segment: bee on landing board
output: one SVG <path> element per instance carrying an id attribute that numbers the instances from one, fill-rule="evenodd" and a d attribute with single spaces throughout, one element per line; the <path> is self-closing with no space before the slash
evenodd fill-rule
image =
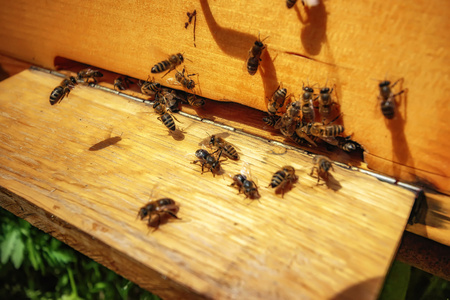
<path id="1" fill-rule="evenodd" d="M 203 149 L 199 149 L 195 152 L 195 156 L 199 159 L 192 162 L 190 163 L 195 164 L 200 163 L 202 167 L 202 171 L 201 174 L 205 173 L 203 172 L 206 167 L 213 175 L 215 178 L 215 175 L 220 173 L 221 168 L 220 163 L 220 159 L 222 152 L 223 151 L 220 151 L 218 157 L 214 157 L 214 155 L 209 153 L 207 150 Z"/>
<path id="2" fill-rule="evenodd" d="M 228 158 L 232 160 L 239 160 L 239 155 L 235 148 L 235 146 L 225 140 L 225 136 L 226 137 L 230 135 L 227 132 L 223 133 L 215 134 L 203 140 L 200 144 L 201 145 L 208 147 L 215 147 L 216 149 L 213 153 L 213 154 L 220 151 L 221 154 Z"/>
<path id="3" fill-rule="evenodd" d="M 276 188 L 275 192 L 277 193 L 281 192 L 282 193 L 282 197 L 284 197 L 284 193 L 292 187 L 293 183 L 295 183 L 296 182 L 298 178 L 295 174 L 295 169 L 291 166 L 283 166 L 280 170 L 275 173 L 272 177 L 269 187 Z"/>
<path id="4" fill-rule="evenodd" d="M 253 181 L 251 177 L 249 168 L 245 166 L 247 164 L 244 164 L 244 167 L 241 173 L 235 175 L 231 178 L 233 181 L 230 186 L 234 187 L 238 190 L 238 194 L 239 194 L 243 193 L 246 197 L 245 198 L 255 199 L 259 199 L 260 197 L 260 193 L 259 195 L 257 184 Z"/>
<path id="5" fill-rule="evenodd" d="M 78 80 L 84 80 L 86 84 L 87 83 L 92 79 L 94 83 L 97 83 L 97 78 L 103 77 L 103 75 L 100 71 L 87 68 L 89 69 L 80 70 L 82 71 L 78 72 L 77 77 Z"/>
<path id="6" fill-rule="evenodd" d="M 184 62 L 184 58 L 182 54 L 181 53 L 177 53 L 177 54 L 170 55 L 167 60 L 162 61 L 154 65 L 151 70 L 151 73 L 160 73 L 165 71 L 168 70 L 168 72 L 161 77 L 164 77 L 170 72 L 176 68 L 179 65 Z"/>
<path id="7" fill-rule="evenodd" d="M 178 219 L 177 214 L 179 210 L 179 206 L 175 202 L 175 201 L 169 198 L 163 198 L 158 200 L 152 201 L 148 203 L 140 209 L 138 213 L 138 217 L 142 220 L 148 217 L 148 227 L 155 227 L 154 231 L 158 229 L 161 223 L 165 221 L 168 218 L 172 217 Z"/>
<path id="8" fill-rule="evenodd" d="M 310 176 L 313 176 L 314 171 L 316 170 L 318 175 L 318 179 L 317 183 L 318 185 L 321 178 L 326 181 L 328 181 L 329 170 L 331 169 L 334 171 L 331 160 L 324 156 L 318 155 L 314 157 L 312 161 L 314 165 L 311 171 Z"/>
<path id="9" fill-rule="evenodd" d="M 159 120 L 168 128 L 170 132 L 174 132 L 176 130 L 176 126 L 174 120 L 178 121 L 168 110 L 164 104 L 158 101 L 154 101 L 156 102 L 153 104 L 153 108 L 155 112 L 159 115 L 158 120 Z"/>
<path id="10" fill-rule="evenodd" d="M 114 89 L 115 91 L 117 87 L 117 90 L 124 90 L 129 88 L 129 85 L 134 84 L 134 83 L 129 77 L 125 76 L 118 76 L 114 81 Z"/>
<path id="11" fill-rule="evenodd" d="M 58 86 L 51 92 L 50 99 L 50 105 L 54 105 L 60 102 L 64 99 L 64 97 L 68 96 L 72 88 L 76 85 L 77 85 L 77 81 L 75 77 L 71 76 L 70 77 L 65 79 L 61 82 L 59 86 Z"/>
<path id="12" fill-rule="evenodd" d="M 386 80 L 379 83 L 380 95 L 379 93 L 378 99 L 380 100 L 380 104 L 381 110 L 384 116 L 388 119 L 393 119 L 395 115 L 395 111 L 396 101 L 395 97 L 405 92 L 405 90 L 402 90 L 396 94 L 392 93 L 392 89 L 398 82 L 403 81 L 403 77 L 391 85 L 391 82 Z"/>
<path id="13" fill-rule="evenodd" d="M 250 75 L 255 75 L 258 69 L 261 59 L 260 57 L 262 53 L 266 46 L 263 43 L 264 40 L 268 38 L 268 37 L 262 40 L 261 41 L 259 36 L 250 50 L 249 55 L 247 61 L 247 70 Z"/>
<path id="14" fill-rule="evenodd" d="M 286 111 L 283 115 L 277 122 L 275 125 L 275 129 L 280 129 L 281 132 L 284 136 L 289 137 L 295 132 L 295 128 L 300 115 L 301 107 L 301 102 L 299 101 L 294 101 L 287 106 Z"/>

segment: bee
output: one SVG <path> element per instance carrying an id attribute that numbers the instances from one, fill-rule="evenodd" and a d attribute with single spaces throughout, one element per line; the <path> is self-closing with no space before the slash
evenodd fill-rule
<path id="1" fill-rule="evenodd" d="M 172 132 L 176 130 L 176 126 L 174 120 L 175 119 L 176 121 L 176 119 L 168 110 L 164 104 L 158 101 L 154 101 L 156 102 L 152 105 L 154 110 L 159 116 L 157 119 L 160 121 Z"/>
<path id="2" fill-rule="evenodd" d="M 294 133 L 301 109 L 301 105 L 300 101 L 297 101 L 290 103 L 287 108 L 286 111 L 280 119 L 276 122 L 275 127 L 276 129 L 280 129 L 281 133 L 285 136 L 289 137 L 290 136 Z"/>
<path id="3" fill-rule="evenodd" d="M 296 128 L 294 134 L 291 135 L 291 138 L 298 143 L 298 138 L 304 139 L 305 140 L 312 145 L 316 147 L 318 146 L 312 138 L 311 129 L 313 123 L 308 123 L 305 125 L 301 125 L 303 124 L 299 122 L 298 124 L 297 122 Z"/>
<path id="4" fill-rule="evenodd" d="M 123 76 L 118 76 L 114 81 L 114 87 L 115 91 L 117 87 L 118 90 L 123 90 L 128 89 L 129 85 L 134 83 L 135 82 L 131 81 L 129 77 Z"/>
<path id="5" fill-rule="evenodd" d="M 180 99 L 176 94 L 175 90 L 168 91 L 168 89 L 162 89 L 161 92 L 157 93 L 155 96 L 155 101 L 159 101 L 159 102 L 163 103 L 168 111 L 173 112 L 179 111 L 179 103 Z"/>
<path id="6" fill-rule="evenodd" d="M 194 94 L 189 94 L 186 99 L 190 105 L 196 108 L 199 108 L 204 106 L 205 105 L 205 101 L 200 97 L 198 97 Z"/>
<path id="7" fill-rule="evenodd" d="M 239 194 L 243 193 L 246 197 L 246 198 L 255 199 L 260 198 L 257 185 L 254 181 L 247 179 L 247 176 L 242 174 L 237 174 L 233 176 L 233 182 L 230 186 L 238 188 Z"/>
<path id="8" fill-rule="evenodd" d="M 58 86 L 51 92 L 50 99 L 50 104 L 52 105 L 56 104 L 60 102 L 64 99 L 64 97 L 68 96 L 72 88 L 77 84 L 77 80 L 73 76 L 69 76 L 71 77 L 65 79 L 61 82 L 59 86 Z"/>
<path id="9" fill-rule="evenodd" d="M 307 86 L 303 86 L 303 91 L 304 91 L 302 95 L 301 101 L 302 121 L 305 123 L 314 122 L 315 118 L 315 113 L 314 109 L 313 102 L 314 91 L 312 87 Z"/>
<path id="10" fill-rule="evenodd" d="M 309 129 L 309 133 L 314 136 L 322 138 L 333 137 L 335 137 L 344 132 L 344 127 L 341 125 L 323 125 L 323 123 L 321 123 L 315 122 L 317 123 L 313 123 Z"/>
<path id="11" fill-rule="evenodd" d="M 283 197 L 286 190 L 288 188 L 292 186 L 292 184 L 296 182 L 298 178 L 295 174 L 295 169 L 291 166 L 283 166 L 280 170 L 275 173 L 272 177 L 269 187 L 276 188 L 276 192 L 281 191 Z"/>
<path id="12" fill-rule="evenodd" d="M 176 68 L 176 66 L 177 66 L 184 62 L 184 58 L 182 54 L 181 53 L 177 53 L 177 54 L 170 55 L 167 60 L 162 61 L 154 65 L 151 70 L 151 73 L 160 73 L 165 71 L 168 70 L 168 72 L 161 77 L 164 77 L 170 72 Z"/>
<path id="13" fill-rule="evenodd" d="M 225 139 L 218 135 L 212 135 L 209 140 L 209 146 L 213 146 L 217 148 L 217 150 L 213 153 L 220 151 L 220 153 L 223 153 L 223 155 L 233 160 L 239 160 L 239 155 L 233 145 L 225 140 Z"/>
<path id="14" fill-rule="evenodd" d="M 175 202 L 175 201 L 169 198 L 163 198 L 158 200 L 152 201 L 147 204 L 140 209 L 138 213 L 138 217 L 142 220 L 149 216 L 148 223 L 148 227 L 155 227 L 154 231 L 158 229 L 161 223 L 161 219 L 173 217 L 173 218 L 180 219 L 177 215 L 179 210 L 179 206 Z M 157 223 L 155 220 L 157 217 Z"/>
<path id="15" fill-rule="evenodd" d="M 160 92 L 161 92 L 162 87 L 160 83 L 154 81 L 154 77 L 151 81 L 147 81 L 149 80 L 149 76 L 146 81 L 139 80 L 138 86 L 139 85 L 143 94 L 150 95 L 156 94 Z"/>
<path id="16" fill-rule="evenodd" d="M 195 81 L 189 78 L 191 76 L 198 75 L 196 74 L 186 74 L 185 76 L 185 69 L 183 66 L 183 71 L 181 72 L 176 71 L 175 77 L 176 81 L 182 85 L 184 87 L 190 90 L 194 89 L 196 84 Z"/>
<path id="17" fill-rule="evenodd" d="M 263 41 L 268 38 L 266 37 L 265 39 L 261 40 L 260 41 L 260 37 L 258 37 L 258 41 L 257 39 L 249 52 L 249 57 L 247 61 L 247 70 L 250 75 L 254 75 L 257 71 L 261 60 L 260 55 L 261 57 L 262 52 L 265 48 L 265 46 L 263 43 Z"/>
<path id="18" fill-rule="evenodd" d="M 202 167 L 202 174 L 204 173 L 204 169 L 205 167 L 211 171 L 214 177 L 215 177 L 215 175 L 219 173 L 221 168 L 220 165 L 220 159 L 222 152 L 223 151 L 220 151 L 218 157 L 216 158 L 206 150 L 204 149 L 199 149 L 195 152 L 195 156 L 199 159 L 192 162 L 191 163 L 195 164 L 200 163 Z"/>
<path id="19" fill-rule="evenodd" d="M 386 80 L 379 83 L 380 94 L 379 94 L 378 98 L 380 101 L 381 110 L 384 116 L 388 119 L 393 119 L 395 115 L 395 106 L 396 102 L 395 97 L 405 92 L 405 90 L 402 90 L 396 94 L 392 93 L 392 89 L 399 81 L 403 81 L 403 77 L 391 85 L 391 82 Z"/>
<path id="20" fill-rule="evenodd" d="M 262 119 L 265 124 L 272 127 L 276 127 L 275 126 L 277 122 L 281 117 L 280 117 L 276 115 L 268 115 Z"/>
<path id="21" fill-rule="evenodd" d="M 320 179 L 321 178 L 322 178 L 326 181 L 328 180 L 329 170 L 331 169 L 334 171 L 331 160 L 330 159 L 326 157 L 321 155 L 318 155 L 313 158 L 313 161 L 312 161 L 314 165 L 311 171 L 310 176 L 313 176 L 314 171 L 316 170 L 318 175 L 318 179 L 317 184 L 319 183 Z"/>
<path id="22" fill-rule="evenodd" d="M 332 109 L 332 105 L 336 104 L 334 103 L 331 96 L 332 91 L 333 93 L 334 87 L 330 90 L 330 88 L 326 87 L 325 87 L 320 90 L 319 101 L 319 112 L 321 115 L 323 119 L 328 119 L 331 115 Z"/>
<path id="23" fill-rule="evenodd" d="M 352 136 L 343 137 L 337 136 L 335 138 L 337 142 L 336 146 L 341 149 L 347 152 L 351 152 L 355 151 L 359 149 L 363 149 L 361 145 L 358 143 L 350 139 L 351 137 Z"/>
<path id="24" fill-rule="evenodd" d="M 77 77 L 78 80 L 83 80 L 87 83 L 89 83 L 89 79 L 93 79 L 94 83 L 97 83 L 97 78 L 103 77 L 103 75 L 100 71 L 96 70 L 93 70 L 89 68 L 88 69 L 80 70 L 82 71 L 78 72 Z"/>
<path id="25" fill-rule="evenodd" d="M 274 115 L 276 114 L 281 107 L 283 107 L 287 94 L 287 89 L 283 88 L 280 89 L 280 86 L 278 86 L 277 90 L 274 92 L 268 104 L 268 110 L 269 114 Z"/>

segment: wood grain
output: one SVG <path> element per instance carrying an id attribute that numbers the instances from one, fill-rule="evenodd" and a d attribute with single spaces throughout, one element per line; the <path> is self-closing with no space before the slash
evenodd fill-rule
<path id="1" fill-rule="evenodd" d="M 145 79 L 153 65 L 173 53 L 184 52 L 189 72 L 198 73 L 200 86 L 197 92 L 210 99 L 238 102 L 265 111 L 267 99 L 281 82 L 292 94 L 299 95 L 303 83 L 336 85 L 336 96 L 340 105 L 346 132 L 363 145 L 370 154 L 366 158 L 370 168 L 408 182 L 430 182 L 442 192 L 450 194 L 449 140 L 444 137 L 450 135 L 448 117 L 450 109 L 445 100 L 450 91 L 450 57 L 447 50 L 450 46 L 446 33 L 450 28 L 449 12 L 450 2 L 443 0 L 405 2 L 400 0 L 388 1 L 371 0 L 355 4 L 354 1 L 322 1 L 317 7 L 305 8 L 298 4 L 291 10 L 286 9 L 285 2 L 259 1 L 257 5 L 249 5 L 244 1 L 149 1 L 137 3 L 133 1 L 78 1 L 76 5 L 71 1 L 62 0 L 43 3 L 34 1 L 6 2 L 0 14 L 0 38 L 6 42 L 0 45 L 1 53 L 45 67 L 52 68 L 56 57 L 63 57 L 135 77 Z M 394 81 L 404 77 L 404 85 L 395 87 L 408 89 L 398 108 L 396 120 L 386 121 L 381 114 L 377 98 L 378 93 L 377 80 L 387 79 Z M 260 71 L 253 77 L 245 72 L 245 62 L 249 49 L 260 34 L 262 38 L 268 37 L 266 50 L 263 54 Z M 196 48 L 193 44 L 193 25 L 185 29 L 186 12 L 197 9 Z"/>
<path id="2" fill-rule="evenodd" d="M 161 283 L 161 295 L 171 298 L 182 298 L 187 293 L 184 287 L 192 291 L 194 296 L 219 299 L 245 298 L 288 299 L 320 299 L 338 297 L 369 299 L 376 298 L 405 226 L 414 198 L 411 192 L 379 181 L 361 173 L 335 166 L 328 185 L 316 185 L 317 179 L 310 177 L 311 157 L 275 146 L 258 139 L 231 132 L 227 140 L 239 148 L 241 162 L 226 161 L 223 165 L 226 175 L 213 177 L 210 173 L 200 174 L 200 167 L 189 163 L 199 143 L 206 135 L 225 131 L 217 126 L 177 115 L 185 132 L 171 137 L 148 106 L 88 87 L 78 86 L 59 105 L 49 106 L 48 99 L 51 90 L 60 82 L 60 78 L 36 71 L 25 71 L 0 83 L 1 128 L 0 133 L 0 187 L 39 208 L 33 224 L 51 232 L 49 214 L 65 222 L 74 229 L 61 232 L 69 244 L 102 262 L 106 253 L 105 247 L 111 247 L 120 258 L 114 261 L 113 269 L 152 291 L 149 282 Z M 180 205 L 179 220 L 170 221 L 154 232 L 149 231 L 145 223 L 135 219 L 138 210 L 151 197 L 171 197 Z M 230 187 L 227 175 L 240 172 L 243 162 L 250 163 L 253 177 L 257 179 L 261 196 L 260 201 L 249 201 Z M 285 164 L 293 165 L 301 179 L 282 199 L 267 187 L 272 174 Z M 98 151 L 89 151 L 90 147 L 112 136 L 121 136 L 122 141 Z M 129 271 L 128 260 L 142 265 L 133 273 Z M 99 243 L 89 244 L 89 238 L 79 238 L 80 234 L 93 236 Z M 2 200 L 2 205 L 9 208 L 12 201 Z"/>

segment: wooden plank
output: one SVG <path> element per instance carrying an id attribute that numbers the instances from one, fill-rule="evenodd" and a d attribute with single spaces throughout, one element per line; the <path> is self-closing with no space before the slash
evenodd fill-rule
<path id="1" fill-rule="evenodd" d="M 443 0 L 405 2 L 400 0 L 384 1 L 371 0 L 356 4 L 352 1 L 324 2 L 313 8 L 305 8 L 298 4 L 289 11 L 281 0 L 276 6 L 272 1 L 259 1 L 257 5 L 249 6 L 247 2 L 211 1 L 203 0 L 193 3 L 186 1 L 143 2 L 123 1 L 119 4 L 111 1 L 79 1 L 76 5 L 67 0 L 45 3 L 33 1 L 7 2 L 0 14 L 0 38 L 9 42 L 0 44 L 0 52 L 45 67 L 54 67 L 54 58 L 60 56 L 135 77 L 145 79 L 153 65 L 171 53 L 183 52 L 190 61 L 185 61 L 189 72 L 199 73 L 200 88 L 197 92 L 210 99 L 238 102 L 261 110 L 265 109 L 267 100 L 281 81 L 291 94 L 299 95 L 303 82 L 336 85 L 336 92 L 343 115 L 342 119 L 347 131 L 368 150 L 367 162 L 372 169 L 408 182 L 429 181 L 442 192 L 449 194 L 449 141 L 445 137 L 450 134 L 447 118 L 450 108 L 444 100 L 450 91 L 450 57 L 447 50 L 450 46 L 446 33 L 450 26 L 448 14 L 450 2 Z M 408 91 L 400 106 L 395 121 L 386 121 L 381 114 L 377 101 L 378 89 L 376 80 L 388 79 L 394 81 L 401 77 Z M 243 70 L 248 51 L 259 34 L 267 39 L 267 50 L 262 54 L 261 70 L 256 76 L 250 76 Z M 192 25 L 185 30 L 186 12 L 195 10 L 197 14 L 196 31 L 197 47 L 194 47 Z"/>
<path id="2" fill-rule="evenodd" d="M 243 162 L 250 163 L 254 177 L 258 179 L 261 199 L 250 203 L 230 187 L 226 176 L 201 175 L 199 166 L 188 163 L 207 131 L 211 134 L 224 131 L 216 126 L 177 115 L 185 132 L 174 138 L 169 135 L 148 106 L 85 86 L 77 86 L 66 100 L 56 106 L 49 106 L 48 95 L 61 79 L 49 74 L 33 71 L 25 71 L 0 83 L 1 114 L 0 147 L 0 187 L 25 200 L 20 205 L 36 206 L 40 209 L 31 222 L 47 231 L 54 231 L 49 215 L 64 221 L 74 229 L 52 234 L 65 236 L 69 244 L 77 240 L 77 248 L 101 262 L 105 261 L 104 245 L 111 247 L 120 259 L 115 260 L 113 269 L 146 288 L 154 281 L 162 285 L 155 292 L 170 298 L 182 298 L 187 292 L 183 287 L 193 292 L 193 296 L 226 299 L 238 297 L 249 299 L 261 297 L 291 299 L 305 298 L 320 299 L 340 296 L 375 300 L 397 247 L 413 203 L 413 195 L 408 191 L 379 181 L 361 173 L 335 166 L 328 186 L 316 185 L 317 179 L 308 176 L 312 166 L 310 157 L 291 150 L 281 149 L 263 141 L 234 132 L 227 140 L 240 148 L 241 161 L 224 163 L 223 168 L 229 175 L 241 171 Z M 155 232 L 149 232 L 145 223 L 135 219 L 138 209 L 147 202 L 151 194 L 173 198 L 180 206 L 179 219 L 165 224 Z M 285 164 L 291 164 L 297 171 L 299 182 L 282 199 L 266 186 L 273 173 Z M 120 142 L 98 151 L 87 150 L 110 135 L 123 137 Z M 89 244 L 89 239 L 76 240 L 79 233 L 89 235 L 100 243 Z M 143 266 L 130 275 L 128 260 Z M 12 201 L 2 200 L 2 206 L 10 207 Z"/>

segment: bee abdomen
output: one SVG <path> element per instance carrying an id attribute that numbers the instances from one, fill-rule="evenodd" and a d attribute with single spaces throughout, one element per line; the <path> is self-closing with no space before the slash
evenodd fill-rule
<path id="1" fill-rule="evenodd" d="M 169 130 L 174 131 L 176 130 L 176 127 L 173 119 L 171 115 L 167 113 L 161 116 L 161 120 L 163 123 Z"/>
<path id="2" fill-rule="evenodd" d="M 167 60 L 160 62 L 153 66 L 151 70 L 152 73 L 159 73 L 164 71 L 168 69 L 170 66 L 171 65 L 169 61 Z"/>
<path id="3" fill-rule="evenodd" d="M 259 64 L 259 59 L 256 57 L 250 57 L 247 63 L 247 70 L 250 75 L 252 75 L 256 74 Z"/>
<path id="4" fill-rule="evenodd" d="M 296 4 L 297 0 L 286 0 L 286 4 L 287 8 L 291 8 Z"/>
<path id="5" fill-rule="evenodd" d="M 393 105 L 390 104 L 389 101 L 385 101 L 385 102 L 381 104 L 381 109 L 383 114 L 386 118 L 390 119 L 394 118 L 395 113 Z"/>
<path id="6" fill-rule="evenodd" d="M 50 96 L 50 104 L 53 105 L 61 101 L 68 93 L 69 89 L 65 87 L 59 86 L 52 91 L 52 92 Z"/>
<path id="7" fill-rule="evenodd" d="M 236 150 L 233 146 L 229 145 L 225 145 L 224 150 L 227 155 L 228 156 L 232 159 L 234 160 L 238 160 L 239 158 L 239 156 Z"/>
<path id="8" fill-rule="evenodd" d="M 273 188 L 277 187 L 278 186 L 284 181 L 286 177 L 286 173 L 283 171 L 277 171 L 273 176 L 271 180 L 270 186 Z"/>
<path id="9" fill-rule="evenodd" d="M 336 125 L 332 126 L 328 126 L 323 130 L 322 135 L 324 137 L 334 137 L 338 135 L 344 131 L 344 127 L 341 125 Z"/>

